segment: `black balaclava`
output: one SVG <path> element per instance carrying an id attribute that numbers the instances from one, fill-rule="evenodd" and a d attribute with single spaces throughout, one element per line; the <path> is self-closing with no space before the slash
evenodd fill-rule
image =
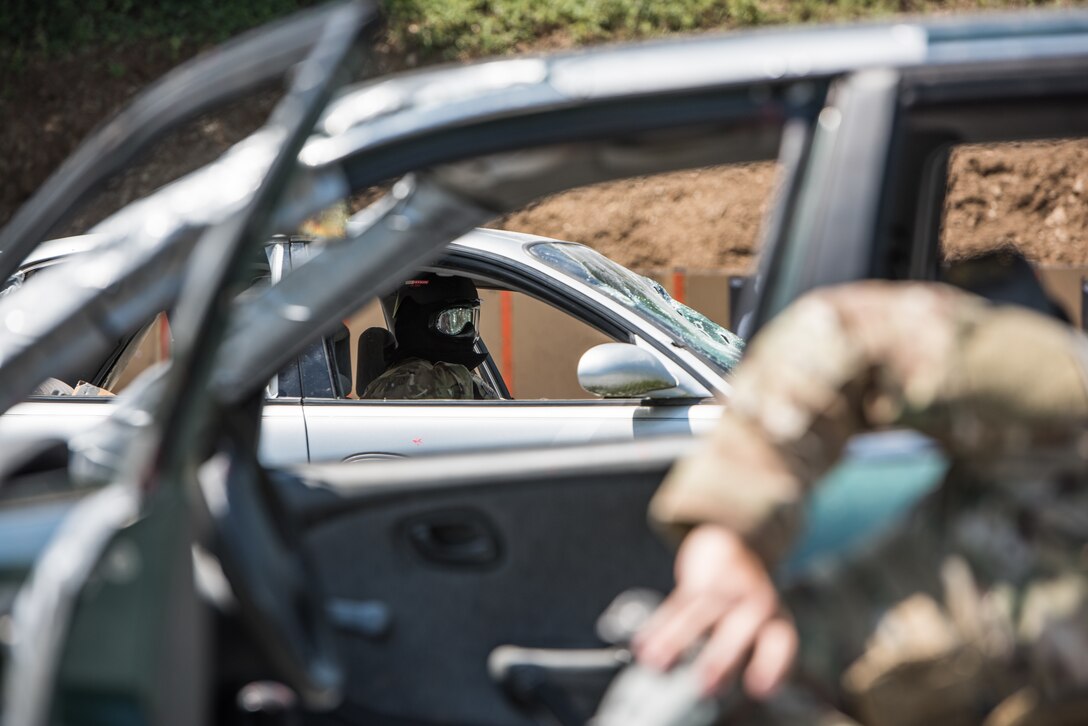
<path id="1" fill-rule="evenodd" d="M 475 285 L 470 280 L 460 277 L 439 276 L 432 273 L 422 273 L 408 280 L 382 302 L 393 321 L 393 329 L 397 344 L 390 358 L 393 363 L 409 358 L 418 358 L 434 362 L 457 363 L 473 370 L 485 360 L 486 354 L 476 353 L 473 348 L 479 333 L 471 325 L 457 336 L 446 335 L 436 330 L 432 325 L 434 317 L 444 309 L 461 304 L 478 307 L 480 303 Z"/>

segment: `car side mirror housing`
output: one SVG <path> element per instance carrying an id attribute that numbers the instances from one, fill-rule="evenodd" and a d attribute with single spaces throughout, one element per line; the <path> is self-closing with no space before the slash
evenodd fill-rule
<path id="1" fill-rule="evenodd" d="M 626 343 L 605 343 L 589 349 L 582 356 L 578 365 L 578 383 L 587 391 L 603 398 L 703 398 L 711 395 L 704 388 L 682 385 L 677 375 L 668 368 L 659 358 L 648 351 L 635 345 Z"/>

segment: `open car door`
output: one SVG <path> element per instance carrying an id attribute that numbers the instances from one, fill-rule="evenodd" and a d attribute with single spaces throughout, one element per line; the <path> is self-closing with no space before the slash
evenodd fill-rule
<path id="1" fill-rule="evenodd" d="M 636 586 L 664 592 L 671 584 L 671 553 L 650 530 L 645 516 L 647 502 L 675 457 L 689 449 L 694 440 L 683 437 L 625 446 L 555 449 L 531 453 L 506 453 L 349 465 L 310 465 L 277 475 L 278 492 L 302 524 L 305 549 L 317 568 L 346 672 L 344 703 L 331 715 L 343 723 L 506 724 L 555 719 L 562 723 L 583 723 L 591 714 L 607 683 L 624 662 L 621 654 L 598 636 L 594 622 L 616 594 Z"/>

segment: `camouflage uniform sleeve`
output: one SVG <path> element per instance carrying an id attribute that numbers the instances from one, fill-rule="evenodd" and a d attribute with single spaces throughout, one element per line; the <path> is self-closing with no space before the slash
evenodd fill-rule
<path id="1" fill-rule="evenodd" d="M 491 385 L 482 379 L 479 375 L 473 374 L 472 376 L 474 385 L 479 393 L 479 400 L 499 400 L 501 397 Z"/>
<path id="2" fill-rule="evenodd" d="M 792 543 L 801 523 L 801 502 L 809 485 L 833 465 L 850 435 L 884 426 L 909 426 L 938 439 L 957 460 L 999 464 L 1005 457 L 1050 445 L 1055 450 L 1074 451 L 1088 419 L 1084 338 L 1070 327 L 1024 309 L 991 306 L 981 299 L 941 284 L 867 282 L 818 291 L 805 297 L 771 323 L 755 341 L 734 377 L 732 395 L 721 423 L 697 453 L 675 467 L 651 503 L 651 519 L 669 534 L 682 535 L 691 525 L 715 521 L 738 531 L 768 563 L 776 563 Z"/>
<path id="3" fill-rule="evenodd" d="M 428 400 L 439 399 L 460 400 L 473 398 L 472 381 L 473 376 L 465 366 L 440 362 L 434 364 L 420 359 L 409 359 L 387 370 L 372 382 L 363 392 L 362 399 Z"/>
<path id="4" fill-rule="evenodd" d="M 426 376 L 426 372 L 421 370 L 419 364 L 423 361 L 409 360 L 387 369 L 367 386 L 362 395 L 361 399 L 402 399 L 416 397 L 407 394 L 423 392 L 425 387 L 417 384 L 421 375 Z"/>

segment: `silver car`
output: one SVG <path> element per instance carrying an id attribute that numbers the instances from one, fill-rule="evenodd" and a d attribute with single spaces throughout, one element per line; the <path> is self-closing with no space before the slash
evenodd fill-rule
<path id="1" fill-rule="evenodd" d="M 355 461 L 476 448 L 618 440 L 654 435 L 705 431 L 720 414 L 716 398 L 728 394 L 727 372 L 739 359 L 743 345 L 735 335 L 671 297 L 657 282 L 636 274 L 584 245 L 510 232 L 478 229 L 451 243 L 442 258 L 425 269 L 472 278 L 483 298 L 483 331 L 478 346 L 485 353 L 510 334 L 501 324 L 512 303 L 519 312 L 519 333 L 547 348 L 537 368 L 520 365 L 517 390 L 495 355 L 489 354 L 479 371 L 503 397 L 493 401 L 360 401 L 364 381 L 376 373 L 363 371 L 371 338 L 360 333 L 385 326 L 378 305 L 367 306 L 293 358 L 267 385 L 261 444 L 262 460 L 270 464 L 347 460 Z M 34 397 L 0 417 L 0 442 L 31 442 L 50 435 L 65 439 L 96 424 L 113 409 L 114 396 L 146 367 L 169 358 L 170 333 L 166 315 L 159 315 L 135 334 L 123 337 L 105 359 L 86 365 L 77 380 L 49 380 Z M 44 268 L 93 251 L 102 238 L 90 235 L 47 242 L 21 267 L 12 283 L 15 288 Z M 275 238 L 266 246 L 267 269 L 254 270 L 259 281 L 278 280 L 311 257 L 314 241 L 287 236 Z M 512 297 L 504 312 L 502 296 Z"/>

